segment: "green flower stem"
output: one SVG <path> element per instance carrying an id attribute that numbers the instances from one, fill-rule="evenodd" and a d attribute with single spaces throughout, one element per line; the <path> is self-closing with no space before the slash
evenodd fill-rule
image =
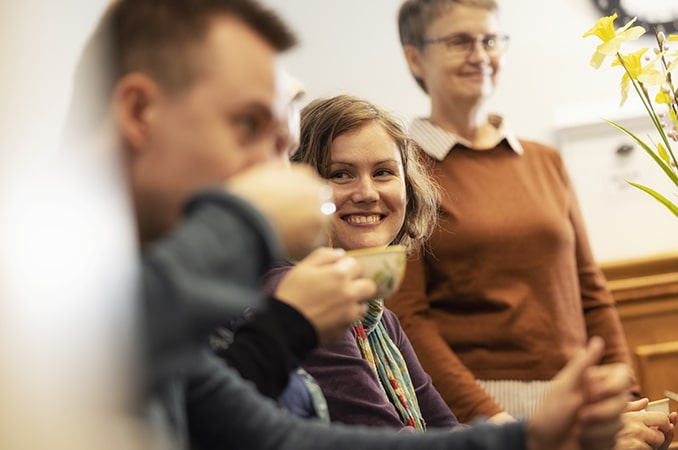
<path id="1" fill-rule="evenodd" d="M 678 176 L 653 150 L 642 140 L 629 130 L 622 126 L 612 121 L 606 120 L 610 124 L 629 136 L 639 144 L 652 158 L 660 167 L 674 184 L 678 187 Z"/>
<path id="2" fill-rule="evenodd" d="M 678 117 L 678 99 L 676 96 L 676 90 L 672 82 L 672 76 L 670 71 L 668 71 L 668 64 L 665 57 L 665 52 L 662 51 L 663 47 L 659 40 L 658 36 L 655 29 L 655 34 L 657 38 L 658 45 L 661 52 L 661 56 L 660 60 L 664 73 L 667 85 L 670 90 L 670 94 L 674 101 L 672 104 L 670 101 L 668 106 Z M 670 145 L 667 145 L 667 150 L 670 154 L 676 168 L 678 168 L 678 162 L 674 153 Z"/>
<path id="3" fill-rule="evenodd" d="M 664 43 L 661 42 L 659 38 L 659 32 L 655 27 L 654 32 L 660 57 L 661 65 L 664 73 L 667 86 L 670 90 L 671 96 L 674 100 L 673 104 L 670 101 L 668 107 L 672 110 L 674 114 L 678 115 L 678 99 L 676 96 L 676 91 L 672 81 L 672 75 L 670 71 L 668 71 L 668 64 L 666 58 L 666 53 L 664 50 Z M 668 142 L 665 142 L 667 150 L 670 155 L 675 167 L 678 168 L 678 162 L 671 146 Z"/>
<path id="4" fill-rule="evenodd" d="M 659 39 L 659 35 L 656 28 L 654 30 L 657 43 L 659 49 L 661 53 L 661 57 L 660 58 L 664 72 L 667 84 L 671 91 L 671 95 L 677 102 L 669 105 L 669 107 L 675 112 L 673 113 L 678 113 L 678 107 L 676 103 L 678 103 L 678 98 L 676 98 L 676 91 L 674 86 L 672 82 L 672 75 L 670 71 L 668 71 L 668 64 L 665 58 L 666 54 L 663 50 L 663 43 Z"/>

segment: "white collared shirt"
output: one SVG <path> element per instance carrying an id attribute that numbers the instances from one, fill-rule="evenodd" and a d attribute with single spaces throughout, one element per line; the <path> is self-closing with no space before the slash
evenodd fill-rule
<path id="1" fill-rule="evenodd" d="M 427 119 L 423 118 L 417 118 L 410 124 L 409 133 L 412 138 L 421 146 L 425 153 L 437 160 L 442 161 L 456 144 L 460 144 L 472 149 L 473 147 L 469 141 L 451 132 L 445 130 L 432 123 Z M 497 139 L 494 145 L 498 145 L 501 141 L 505 140 L 513 151 L 522 156 L 524 150 L 517 138 L 509 130 L 501 116 L 494 114 L 488 116 L 488 122 L 498 130 Z"/>

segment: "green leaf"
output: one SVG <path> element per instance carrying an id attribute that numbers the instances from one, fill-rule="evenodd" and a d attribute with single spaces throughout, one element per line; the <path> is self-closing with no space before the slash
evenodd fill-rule
<path id="1" fill-rule="evenodd" d="M 677 206 L 661 194 L 648 187 L 627 180 L 627 183 L 647 193 L 653 197 L 665 206 L 678 218 L 678 206 Z"/>
<path id="2" fill-rule="evenodd" d="M 638 143 L 653 159 L 661 168 L 673 183 L 678 187 L 678 175 L 672 170 L 670 166 L 663 161 L 645 142 L 640 139 L 633 133 L 624 127 L 612 121 L 604 119 L 609 123 L 626 134 Z"/>

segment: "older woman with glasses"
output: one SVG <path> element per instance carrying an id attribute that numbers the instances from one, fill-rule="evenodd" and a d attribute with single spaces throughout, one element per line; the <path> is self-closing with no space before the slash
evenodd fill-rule
<path id="1" fill-rule="evenodd" d="M 558 152 L 552 147 L 514 137 L 502 116 L 487 112 L 486 102 L 495 89 L 509 40 L 502 32 L 495 0 L 406 0 L 399 12 L 399 31 L 404 54 L 415 81 L 431 98 L 430 116 L 414 120 L 409 131 L 430 162 L 443 194 L 439 207 L 439 223 L 428 243 L 430 251 L 409 261 L 403 286 L 388 304 L 396 312 L 422 364 L 450 408 L 464 423 L 483 416 L 498 422 L 532 416 L 551 380 L 577 350 L 584 347 L 591 336 L 602 336 L 607 344 L 604 362 L 629 362 L 627 347 L 614 302 L 592 254 L 574 190 Z M 664 434 L 654 431 L 654 443 L 664 442 Z M 639 410 L 647 400 L 632 404 Z"/>

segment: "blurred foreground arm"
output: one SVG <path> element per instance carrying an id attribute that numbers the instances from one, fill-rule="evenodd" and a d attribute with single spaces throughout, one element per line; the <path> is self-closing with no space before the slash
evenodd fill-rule
<path id="1" fill-rule="evenodd" d="M 343 256 L 343 251 L 320 247 L 296 265 L 278 269 L 281 280 L 275 296 L 281 299 L 271 298 L 266 309 L 256 313 L 237 330 L 230 345 L 216 353 L 246 379 L 252 381 L 263 395 L 276 399 L 287 385 L 290 371 L 299 366 L 301 362 L 318 343 L 330 342 L 345 332 L 350 325 L 365 314 L 366 299 L 375 293 L 374 281 L 360 277 L 361 271 L 354 259 Z"/>
<path id="2" fill-rule="evenodd" d="M 148 334 L 149 367 L 155 369 L 163 366 L 161 361 L 173 358 L 176 351 L 186 346 L 188 342 L 202 342 L 219 326 L 238 316 L 248 307 L 260 307 L 262 302 L 258 287 L 260 278 L 270 265 L 280 258 L 280 251 L 274 231 L 264 216 L 248 203 L 219 189 L 195 196 L 186 208 L 185 219 L 171 234 L 148 245 L 143 252 L 144 331 Z"/>
<path id="3" fill-rule="evenodd" d="M 197 194 L 186 206 L 183 220 L 170 234 L 147 245 L 143 253 L 143 286 L 147 318 L 146 329 L 149 335 L 149 354 L 161 360 L 188 341 L 197 342 L 203 341 L 218 327 L 241 315 L 246 308 L 260 308 L 264 302 L 259 288 L 261 277 L 274 263 L 282 260 L 283 249 L 293 253 L 305 253 L 321 239 L 328 218 L 321 213 L 323 183 L 312 171 L 270 163 L 248 170 L 232 178 L 226 190 L 217 188 Z M 161 367 L 160 363 L 150 367 Z"/>
<path id="4" fill-rule="evenodd" d="M 329 426 L 316 420 L 306 420 L 281 412 L 274 403 L 257 395 L 249 383 L 244 383 L 233 371 L 206 355 L 189 369 L 185 403 L 187 410 L 188 427 L 195 443 L 203 450 L 220 450 L 226 448 L 245 448 L 263 450 L 338 450 L 345 449 L 378 450 L 500 450 L 524 448 L 524 424 L 516 423 L 500 427 L 486 424 L 451 432 L 447 429 L 438 430 L 432 429 L 424 433 L 401 433 L 391 428 L 351 427 L 335 423 Z"/>

